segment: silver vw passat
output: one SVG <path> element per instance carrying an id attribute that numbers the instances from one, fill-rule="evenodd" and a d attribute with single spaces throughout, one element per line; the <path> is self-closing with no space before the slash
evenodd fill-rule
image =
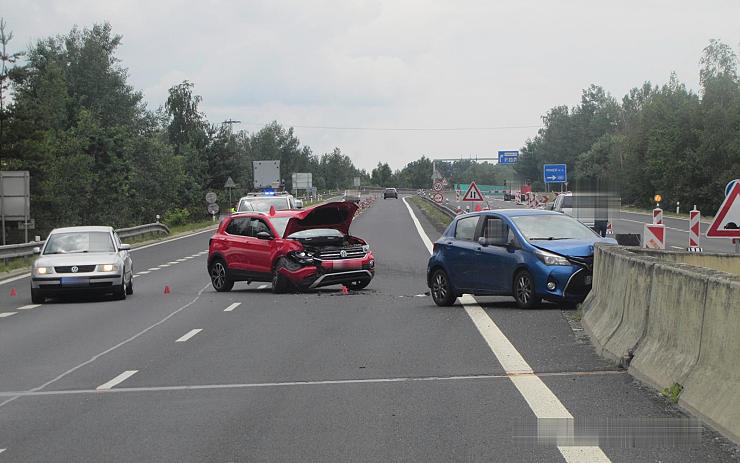
<path id="1" fill-rule="evenodd" d="M 104 294 L 111 294 L 117 299 L 125 299 L 127 295 L 133 294 L 133 269 L 129 245 L 122 243 L 112 227 L 89 227 L 74 227 L 54 229 L 49 235 L 43 247 L 34 249 L 35 253 L 40 254 L 33 264 L 31 283 L 32 302 L 36 304 L 43 303 L 47 297 L 73 292 L 94 292 Z"/>

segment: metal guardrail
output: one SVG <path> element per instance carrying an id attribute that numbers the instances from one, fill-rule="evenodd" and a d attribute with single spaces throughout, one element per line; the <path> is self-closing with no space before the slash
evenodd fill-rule
<path id="1" fill-rule="evenodd" d="M 443 213 L 452 219 L 457 215 L 456 212 L 447 206 L 437 203 L 431 199 L 424 195 L 420 195 L 422 199 L 429 203 L 435 207 Z"/>
<path id="2" fill-rule="evenodd" d="M 24 257 L 28 257 L 33 255 L 33 248 L 44 246 L 45 240 L 26 243 L 0 246 L 0 259 L 4 259 Z M 170 230 L 165 224 L 159 223 L 152 223 L 128 228 L 124 228 L 116 230 L 120 238 L 129 238 L 143 235 L 151 233 L 163 233 L 166 235 L 170 234 Z"/>

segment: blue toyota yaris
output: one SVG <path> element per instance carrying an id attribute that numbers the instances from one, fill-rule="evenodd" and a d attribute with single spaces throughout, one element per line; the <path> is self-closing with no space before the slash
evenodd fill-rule
<path id="1" fill-rule="evenodd" d="M 618 244 L 612 238 L 603 238 L 574 218 L 554 211 L 521 209 L 510 209 L 479 212 L 456 217 L 436 243 L 427 268 L 427 282 L 435 303 L 441 306 L 452 305 L 458 297 L 464 293 L 478 295 L 512 295 L 520 308 L 530 308 L 539 304 L 543 299 L 555 302 L 577 303 L 583 301 L 591 287 L 594 243 Z"/>

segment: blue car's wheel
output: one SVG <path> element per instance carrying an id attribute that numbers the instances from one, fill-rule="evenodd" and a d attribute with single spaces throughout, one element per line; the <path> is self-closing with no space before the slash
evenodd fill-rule
<path id="1" fill-rule="evenodd" d="M 517 273 L 514 279 L 513 294 L 518 307 L 528 309 L 539 305 L 542 299 L 535 294 L 534 281 L 530 273 L 526 270 L 522 270 Z"/>
<path id="2" fill-rule="evenodd" d="M 434 270 L 431 280 L 431 292 L 434 302 L 439 306 L 451 306 L 455 302 L 456 297 L 450 284 L 449 279 L 445 271 L 441 269 Z"/>

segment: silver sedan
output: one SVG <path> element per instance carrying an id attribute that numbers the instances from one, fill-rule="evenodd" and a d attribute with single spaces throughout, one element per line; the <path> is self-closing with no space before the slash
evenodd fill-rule
<path id="1" fill-rule="evenodd" d="M 33 264 L 31 283 L 32 302 L 36 304 L 43 303 L 46 298 L 72 292 L 93 292 L 103 294 L 111 294 L 117 299 L 125 299 L 127 295 L 133 294 L 133 267 L 130 255 L 130 246 L 121 242 L 119 237 L 111 227 L 94 227 L 73 227 L 54 229 L 49 235 L 42 249 L 37 248 L 33 251 L 40 255 Z"/>

